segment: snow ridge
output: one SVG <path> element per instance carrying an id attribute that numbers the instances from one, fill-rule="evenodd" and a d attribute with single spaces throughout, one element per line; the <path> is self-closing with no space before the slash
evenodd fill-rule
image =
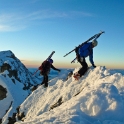
<path id="1" fill-rule="evenodd" d="M 46 89 L 43 88 L 43 86 L 39 86 L 37 90 L 35 90 L 21 105 L 19 110 L 21 114 L 23 111 L 25 115 L 24 119 L 24 122 L 20 121 L 16 122 L 16 124 L 32 124 L 36 123 L 57 124 L 63 123 L 64 124 L 106 124 L 115 123 L 120 124 L 124 123 L 124 117 L 123 119 L 124 109 L 124 77 L 122 74 L 118 73 L 113 73 L 112 71 L 101 66 L 99 66 L 94 69 L 91 67 L 87 73 L 77 81 L 75 81 L 73 77 L 71 77 L 66 81 L 61 78 L 61 75 L 65 74 L 61 71 L 57 78 L 55 78 L 49 81 L 49 87 Z M 73 73 L 77 71 L 80 68 L 76 68 Z"/>

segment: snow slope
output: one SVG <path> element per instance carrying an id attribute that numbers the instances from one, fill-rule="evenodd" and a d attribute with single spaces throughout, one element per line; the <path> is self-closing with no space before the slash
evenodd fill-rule
<path id="1" fill-rule="evenodd" d="M 40 82 L 42 80 L 40 80 L 34 76 L 34 78 L 31 73 L 21 62 L 10 50 L 6 51 L 1 51 L 0 54 L 0 86 L 4 87 L 6 90 L 7 91 L 6 98 L 0 100 L 0 120 L 1 122 L 1 118 L 4 124 L 8 123 L 8 117 L 12 117 L 13 113 L 17 112 L 16 111 L 16 108 L 23 102 L 30 93 L 30 90 L 31 86 L 36 84 Z M 2 71 L 2 69 L 1 69 L 4 64 L 8 64 L 10 67 L 10 69 Z"/>
<path id="2" fill-rule="evenodd" d="M 105 67 L 99 66 L 95 68 L 96 69 L 90 68 L 89 70 L 85 75 L 78 80 L 80 81 L 75 81 L 72 76 L 67 80 L 65 80 L 67 75 L 66 76 L 66 71 L 61 71 L 59 75 L 55 78 L 50 80 L 49 83 L 49 87 L 45 89 L 43 86 L 40 86 L 20 105 L 20 114 L 24 112 L 25 117 L 22 119 L 25 121 L 16 120 L 19 121 L 14 124 L 70 124 L 124 124 L 124 75 L 113 70 L 106 69 Z M 80 68 L 76 68 L 73 73 L 77 71 Z"/>

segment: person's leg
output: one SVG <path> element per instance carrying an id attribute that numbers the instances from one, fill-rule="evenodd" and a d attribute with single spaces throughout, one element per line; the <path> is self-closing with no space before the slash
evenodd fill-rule
<path id="1" fill-rule="evenodd" d="M 43 80 L 41 84 L 41 85 L 45 83 L 45 75 L 43 75 Z"/>
<path id="2" fill-rule="evenodd" d="M 48 87 L 48 75 L 44 75 L 44 83 L 45 87 Z"/>
<path id="3" fill-rule="evenodd" d="M 85 59 L 84 57 L 82 61 L 79 61 L 82 66 L 82 68 L 78 71 L 78 75 L 79 73 L 81 78 L 82 75 L 84 75 L 88 68 L 88 66 L 85 60 Z"/>

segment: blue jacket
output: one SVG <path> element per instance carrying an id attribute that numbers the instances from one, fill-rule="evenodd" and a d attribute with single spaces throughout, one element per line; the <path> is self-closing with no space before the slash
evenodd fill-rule
<path id="1" fill-rule="evenodd" d="M 93 57 L 93 53 L 92 42 L 88 43 L 87 43 L 83 45 L 83 46 L 79 48 L 78 52 L 80 56 L 81 57 L 87 58 L 85 57 L 89 56 L 89 60 L 92 65 L 94 64 Z"/>

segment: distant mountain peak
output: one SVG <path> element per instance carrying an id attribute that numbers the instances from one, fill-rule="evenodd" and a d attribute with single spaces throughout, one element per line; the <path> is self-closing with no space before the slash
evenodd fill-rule
<path id="1" fill-rule="evenodd" d="M 3 73 L 6 69 L 9 73 L 8 75 L 11 79 L 13 76 L 13 82 L 15 78 L 16 80 L 20 81 L 19 82 L 24 84 L 24 89 L 29 89 L 32 85 L 33 87 L 34 83 L 37 83 L 32 76 L 31 72 L 29 72 L 29 71 L 25 66 L 14 54 L 11 50 L 7 50 L 9 51 L 1 51 L 0 54 L 0 73 Z"/>

